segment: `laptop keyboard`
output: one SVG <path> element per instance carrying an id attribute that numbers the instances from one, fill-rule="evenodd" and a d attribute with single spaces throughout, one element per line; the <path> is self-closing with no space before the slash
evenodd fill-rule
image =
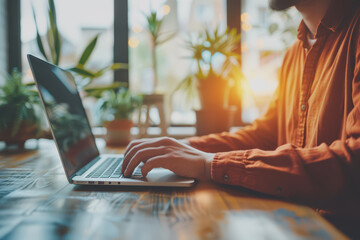
<path id="1" fill-rule="evenodd" d="M 120 178 L 124 177 L 121 173 L 122 164 L 123 158 L 108 157 L 100 165 L 87 175 L 86 178 Z M 142 177 L 141 170 L 141 166 L 138 166 L 134 171 L 132 177 L 135 178 L 140 178 Z"/>

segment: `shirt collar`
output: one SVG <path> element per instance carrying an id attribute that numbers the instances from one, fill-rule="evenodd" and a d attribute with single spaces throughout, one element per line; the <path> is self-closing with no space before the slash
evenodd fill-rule
<path id="1" fill-rule="evenodd" d="M 353 7 L 354 3 L 352 0 L 332 0 L 332 2 L 327 11 L 327 12 L 321 22 L 322 25 L 333 32 L 337 32 L 336 31 L 343 20 L 346 17 Z"/>
<path id="2" fill-rule="evenodd" d="M 317 32 L 315 37 L 319 36 L 321 32 L 321 31 L 318 30 L 323 27 L 324 28 L 333 32 L 336 32 L 338 29 L 343 20 L 348 14 L 351 10 L 353 8 L 354 4 L 353 0 L 332 0 L 330 5 L 325 15 L 321 21 L 320 25 L 318 27 Z M 308 29 L 303 20 L 302 20 L 298 28 L 298 39 L 301 40 L 306 46 L 307 40 Z"/>

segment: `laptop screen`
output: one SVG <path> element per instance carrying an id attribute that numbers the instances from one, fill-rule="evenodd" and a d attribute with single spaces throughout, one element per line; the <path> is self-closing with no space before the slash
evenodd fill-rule
<path id="1" fill-rule="evenodd" d="M 73 78 L 71 74 L 63 70 L 58 67 L 48 63 L 30 55 L 28 57 L 37 86 L 41 96 L 52 131 L 54 138 L 60 154 L 67 177 L 70 178 L 73 174 L 99 155 L 92 132 L 80 97 Z"/>

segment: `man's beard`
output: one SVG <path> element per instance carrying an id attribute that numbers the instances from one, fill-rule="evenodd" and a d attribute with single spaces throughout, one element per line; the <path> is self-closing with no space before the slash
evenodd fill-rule
<path id="1" fill-rule="evenodd" d="M 269 0 L 269 4 L 270 8 L 277 11 L 281 11 L 289 8 L 295 5 L 299 0 Z"/>

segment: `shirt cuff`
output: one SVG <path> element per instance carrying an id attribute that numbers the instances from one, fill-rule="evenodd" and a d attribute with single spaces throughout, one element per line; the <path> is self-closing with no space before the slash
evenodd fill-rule
<path id="1" fill-rule="evenodd" d="M 245 169 L 244 164 L 241 162 L 246 159 L 245 155 L 245 151 L 235 151 L 233 152 L 221 152 L 216 154 L 211 164 L 211 179 L 216 182 L 225 184 L 238 185 L 241 177 L 240 171 L 238 173 L 239 167 Z M 236 164 L 236 169 L 231 168 L 232 163 Z"/>

